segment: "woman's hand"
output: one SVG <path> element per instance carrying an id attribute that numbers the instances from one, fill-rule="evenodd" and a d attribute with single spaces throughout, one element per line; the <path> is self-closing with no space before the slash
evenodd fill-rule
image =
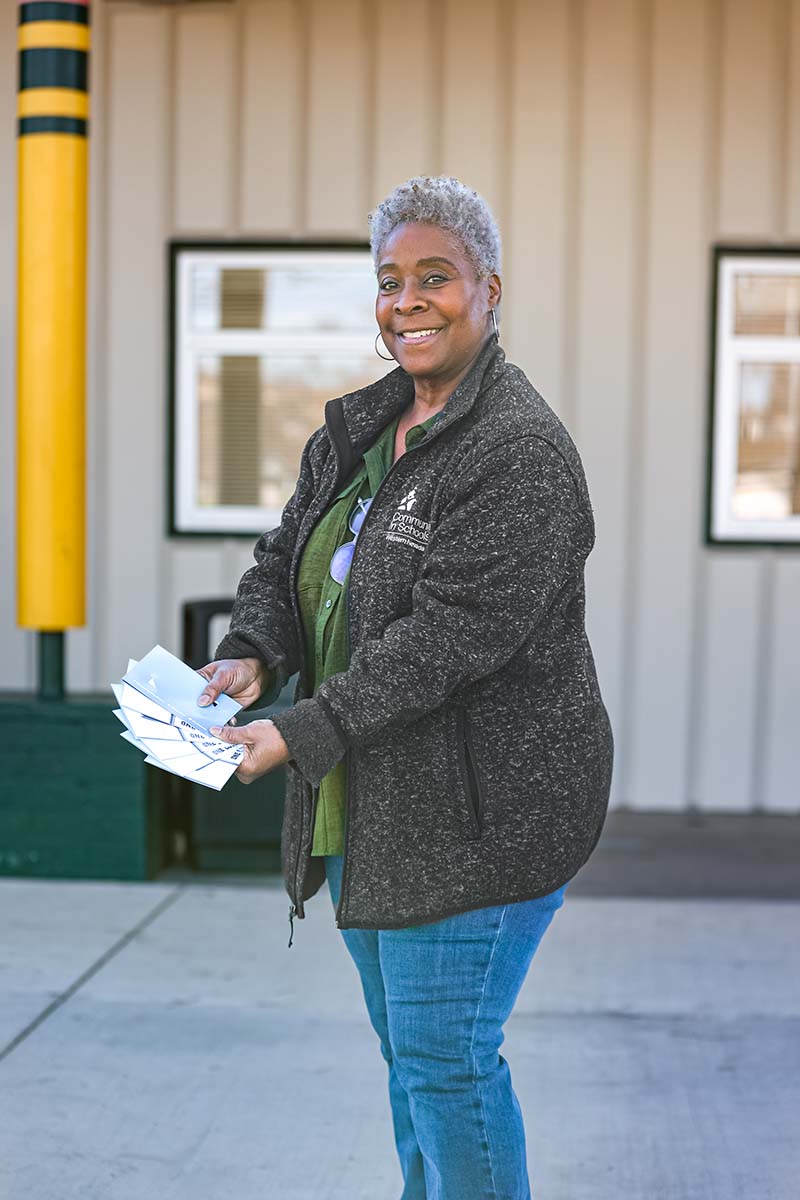
<path id="1" fill-rule="evenodd" d="M 238 659 L 227 659 L 214 661 L 201 668 L 199 672 L 209 681 L 198 699 L 199 706 L 206 706 L 214 702 L 221 693 L 225 693 L 243 707 L 253 704 L 264 691 L 269 669 L 260 659 L 253 657 Z"/>
<path id="2" fill-rule="evenodd" d="M 229 725 L 219 727 L 215 726 L 210 729 L 211 734 L 227 742 L 244 747 L 244 757 L 235 775 L 244 784 L 251 783 L 263 774 L 290 760 L 290 751 L 278 729 L 269 718 L 254 721 L 243 727 L 234 729 Z"/>

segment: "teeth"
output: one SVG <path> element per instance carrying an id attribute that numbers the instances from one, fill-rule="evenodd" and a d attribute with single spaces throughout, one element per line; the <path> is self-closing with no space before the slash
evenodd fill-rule
<path id="1" fill-rule="evenodd" d="M 415 339 L 425 337 L 438 331 L 432 329 L 413 332 L 407 332 L 401 335 L 402 337 Z"/>

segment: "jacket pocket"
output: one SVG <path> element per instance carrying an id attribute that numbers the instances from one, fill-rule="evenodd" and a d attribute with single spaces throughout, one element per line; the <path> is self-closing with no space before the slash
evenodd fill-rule
<path id="1" fill-rule="evenodd" d="M 472 838 L 479 838 L 483 835 L 484 793 L 479 772 L 469 719 L 464 708 L 458 708 L 456 714 L 457 755 L 461 780 L 461 792 L 464 799 L 467 819 L 467 835 Z"/>

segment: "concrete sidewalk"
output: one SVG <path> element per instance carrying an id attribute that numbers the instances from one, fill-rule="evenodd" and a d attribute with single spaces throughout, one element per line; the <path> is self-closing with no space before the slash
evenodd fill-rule
<path id="1" fill-rule="evenodd" d="M 327 888 L 312 900 L 288 950 L 288 901 L 279 878 L 265 886 L 1 881 L 0 1012 L 0 1196 L 10 1200 L 398 1200 L 402 1187 L 391 1134 L 385 1067 L 365 1012 L 357 974 L 336 931 Z M 526 1119 L 531 1179 L 535 1200 L 796 1200 L 800 1192 L 800 1153 L 797 1132 L 800 1068 L 798 902 L 580 896 L 575 888 L 544 938 L 507 1029 L 504 1049 Z"/>

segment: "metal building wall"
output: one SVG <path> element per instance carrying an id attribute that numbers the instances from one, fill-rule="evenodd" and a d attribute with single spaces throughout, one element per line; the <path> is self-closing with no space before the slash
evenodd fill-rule
<path id="1" fill-rule="evenodd" d="M 183 598 L 230 592 L 252 556 L 248 544 L 221 539 L 169 541 L 164 537 L 165 403 L 165 242 L 171 235 L 366 235 L 366 211 L 396 182 L 418 172 L 452 172 L 482 191 L 494 207 L 505 237 L 504 346 L 566 422 L 582 451 L 596 512 L 598 541 L 588 566 L 590 634 L 618 741 L 613 803 L 660 809 L 792 810 L 798 808 L 800 676 L 800 554 L 791 550 L 705 549 L 701 540 L 708 349 L 709 246 L 715 239 L 800 240 L 800 0 L 408 0 L 400 9 L 388 0 L 239 0 L 238 4 L 171 9 L 93 4 L 89 419 L 90 625 L 67 637 L 72 689 L 101 688 L 156 640 L 178 649 L 178 613 Z M 14 5 L 5 5 L 0 20 L 0 54 L 7 68 L 0 98 L 0 375 L 3 437 L 0 441 L 3 571 L 0 577 L 0 687 L 33 685 L 32 637 L 14 628 L 13 556 L 14 140 Z"/>

